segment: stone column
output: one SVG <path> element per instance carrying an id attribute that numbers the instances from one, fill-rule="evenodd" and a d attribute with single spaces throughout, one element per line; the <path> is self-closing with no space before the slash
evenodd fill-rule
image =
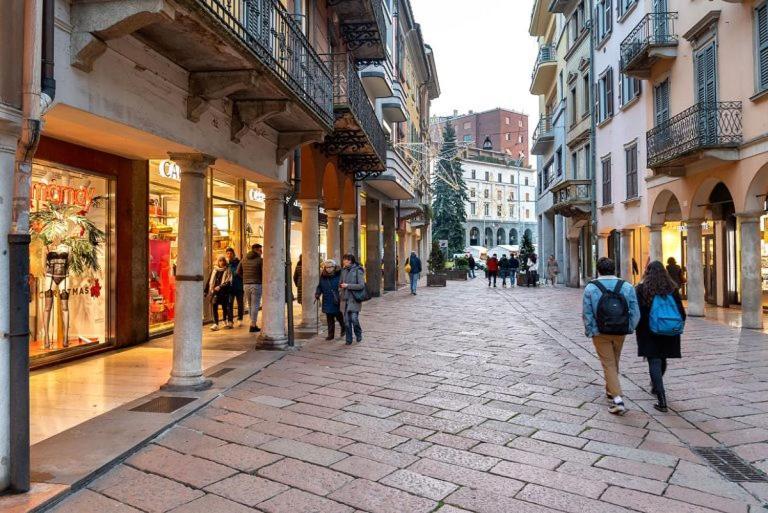
<path id="1" fill-rule="evenodd" d="M 327 230 L 327 254 L 329 259 L 333 259 L 337 264 L 341 265 L 341 245 L 340 240 L 341 236 L 339 223 L 340 223 L 341 212 L 338 210 L 326 210 L 327 221 L 328 225 Z"/>
<path id="2" fill-rule="evenodd" d="M 346 213 L 341 215 L 343 223 L 343 229 L 344 241 L 343 239 L 344 254 L 350 254 L 357 255 L 355 244 L 355 235 L 357 228 L 357 215 L 353 213 Z"/>
<path id="3" fill-rule="evenodd" d="M 178 248 L 176 272 L 176 303 L 173 343 L 173 364 L 170 378 L 164 388 L 174 390 L 192 389 L 197 390 L 208 388 L 212 383 L 204 378 L 202 364 L 202 323 L 204 303 L 204 272 L 203 265 L 206 229 L 205 224 L 206 191 L 208 168 L 215 162 L 215 158 L 208 155 L 196 153 L 169 153 L 169 158 L 179 166 L 181 173 L 178 238 Z"/>
<path id="4" fill-rule="evenodd" d="M 382 277 L 381 264 L 381 252 L 380 235 L 381 221 L 380 202 L 370 197 L 366 199 L 366 257 L 365 267 L 366 275 L 366 283 L 373 297 L 377 297 L 381 295 L 381 281 Z"/>
<path id="5" fill-rule="evenodd" d="M 629 283 L 633 283 L 633 273 L 632 264 L 633 260 L 632 243 L 633 229 L 621 229 L 620 248 L 620 260 L 621 258 L 620 268 L 621 278 Z"/>
<path id="6" fill-rule="evenodd" d="M 398 233 L 398 242 L 397 247 L 398 263 L 401 263 L 398 267 L 397 274 L 398 285 L 403 285 L 409 282 L 404 269 L 405 261 L 409 254 L 407 251 L 407 234 L 406 230 L 400 230 Z"/>
<path id="7" fill-rule="evenodd" d="M 763 329 L 762 290 L 761 261 L 761 249 L 760 212 L 738 214 L 740 237 L 740 263 L 741 267 L 740 282 L 742 313 L 742 327 L 752 329 Z"/>
<path id="8" fill-rule="evenodd" d="M 705 292 L 702 262 L 702 229 L 701 225 L 703 221 L 700 219 L 691 219 L 686 222 L 687 228 L 687 259 L 686 263 L 687 283 L 688 315 L 696 317 L 700 317 L 704 316 L 705 304 Z"/>
<path id="9" fill-rule="evenodd" d="M 396 225 L 396 213 L 394 209 L 386 207 L 382 209 L 383 239 L 384 291 L 393 291 L 397 290 L 397 276 L 398 266 L 395 235 Z M 400 268 L 404 266 L 407 256 L 401 257 L 399 264 Z"/>
<path id="10" fill-rule="evenodd" d="M 580 287 L 579 257 L 579 237 L 568 238 L 569 246 L 569 263 L 568 286 L 576 288 Z"/>
<path id="11" fill-rule="evenodd" d="M 650 261 L 659 261 L 663 263 L 662 234 L 663 224 L 649 225 L 650 232 L 649 253 L 650 257 Z"/>
<path id="12" fill-rule="evenodd" d="M 279 348 L 284 348 L 287 344 L 287 337 L 285 323 L 286 308 L 285 253 L 286 248 L 284 207 L 285 195 L 291 190 L 285 183 L 260 185 L 265 195 L 265 217 L 263 255 L 262 331 L 259 338 L 264 346 Z"/>
<path id="13" fill-rule="evenodd" d="M 302 314 L 300 328 L 304 330 L 315 330 L 318 322 L 317 309 L 314 304 L 314 295 L 319 279 L 319 227 L 318 214 L 320 201 L 315 199 L 300 199 L 302 214 L 302 298 Z"/>

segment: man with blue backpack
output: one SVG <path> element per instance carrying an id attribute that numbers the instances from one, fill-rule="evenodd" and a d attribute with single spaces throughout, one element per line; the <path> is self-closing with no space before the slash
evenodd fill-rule
<path id="1" fill-rule="evenodd" d="M 611 401 L 609 412 L 621 416 L 627 411 L 623 401 L 619 375 L 619 364 L 625 337 L 633 332 L 640 320 L 640 311 L 634 287 L 615 275 L 615 264 L 611 259 L 604 257 L 598 260 L 597 265 L 598 278 L 588 283 L 583 293 L 583 318 L 586 336 L 591 338 L 604 371 L 606 386 L 606 395 Z"/>
<path id="2" fill-rule="evenodd" d="M 642 282 L 636 288 L 640 309 L 640 319 L 636 333 L 638 348 L 638 356 L 647 358 L 651 380 L 651 393 L 657 396 L 658 401 L 653 407 L 662 412 L 668 412 L 667 402 L 663 379 L 667 366 L 667 358 L 681 358 L 681 337 L 684 327 L 686 315 L 678 289 L 678 285 L 659 260 L 648 263 Z"/>

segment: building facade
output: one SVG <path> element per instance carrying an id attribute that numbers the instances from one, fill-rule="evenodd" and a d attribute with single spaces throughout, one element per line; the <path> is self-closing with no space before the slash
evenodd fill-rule
<path id="1" fill-rule="evenodd" d="M 466 114 L 460 114 L 456 110 L 452 116 L 435 117 L 432 121 L 431 135 L 434 141 L 442 142 L 442 136 L 445 123 L 450 120 L 456 131 L 457 145 L 475 148 L 484 148 L 488 147 L 493 150 L 502 152 L 513 158 L 521 160 L 523 165 L 527 167 L 529 160 L 529 148 L 528 115 L 513 110 L 497 108 L 481 112 L 470 111 Z"/>
<path id="2" fill-rule="evenodd" d="M 520 166 L 518 162 L 504 153 L 485 150 L 469 149 L 461 152 L 461 162 L 464 180 L 467 186 L 469 199 L 465 208 L 467 220 L 465 224 L 466 246 L 481 246 L 489 249 L 498 245 L 520 246 L 523 236 L 527 233 L 533 243 L 537 245 L 536 200 L 536 171 L 529 167 Z"/>
<path id="3" fill-rule="evenodd" d="M 257 242 L 264 247 L 264 274 L 260 340 L 263 346 L 281 348 L 287 344 L 285 270 L 287 258 L 294 266 L 301 254 L 303 283 L 317 282 L 320 260 L 354 252 L 367 264 L 371 292 L 397 288 L 397 260 L 413 247 L 423 254 L 428 225 L 424 163 L 410 156 L 404 141 L 428 143 L 429 102 L 440 94 L 434 59 L 405 0 L 346 2 L 268 0 L 258 12 L 242 1 L 192 0 L 150 2 L 112 1 L 107 12 L 99 1 L 11 1 L 0 6 L 0 203 L 0 230 L 9 234 L 19 134 L 28 108 L 20 91 L 37 83 L 53 101 L 44 107 L 39 143 L 20 153 L 31 172 L 30 209 L 31 214 L 29 344 L 25 355 L 35 367 L 143 342 L 154 335 L 174 333 L 173 369 L 167 385 L 172 391 L 210 386 L 201 369 L 202 325 L 211 317 L 203 302 L 203 283 L 217 257 L 230 247 L 240 255 Z M 9 379 L 11 355 L 5 344 L 0 350 L 0 456 L 0 489 L 10 485 L 13 437 L 9 398 L 18 384 Z M 41 21 L 43 31 L 26 39 L 42 41 L 40 61 L 23 63 L 25 32 Z M 0 331 L 10 333 L 9 287 L 0 292 Z M 302 310 L 301 326 L 310 329 L 317 325 L 315 308 Z M 1 241 L 0 272 L 10 272 L 6 236 Z M 62 212 L 81 223 L 57 227 L 49 223 Z M 314 286 L 303 286 L 304 304 L 312 304 Z M 89 247 L 94 259 L 80 257 Z M 25 85 L 23 77 L 39 77 Z"/>

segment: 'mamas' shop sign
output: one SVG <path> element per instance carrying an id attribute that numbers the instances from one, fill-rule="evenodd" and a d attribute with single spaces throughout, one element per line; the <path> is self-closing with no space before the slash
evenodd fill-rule
<path id="1" fill-rule="evenodd" d="M 95 188 L 83 186 L 78 187 L 58 184 L 54 182 L 50 183 L 36 182 L 32 182 L 32 201 L 45 202 L 55 205 L 78 206 L 88 210 L 96 194 Z"/>

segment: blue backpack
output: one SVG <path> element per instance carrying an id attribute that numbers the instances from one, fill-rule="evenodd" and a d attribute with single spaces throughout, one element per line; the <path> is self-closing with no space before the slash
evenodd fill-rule
<path id="1" fill-rule="evenodd" d="M 684 321 L 681 315 L 674 297 L 671 293 L 664 295 L 656 295 L 652 302 L 649 319 L 649 330 L 656 335 L 671 336 L 681 335 L 684 330 Z"/>

